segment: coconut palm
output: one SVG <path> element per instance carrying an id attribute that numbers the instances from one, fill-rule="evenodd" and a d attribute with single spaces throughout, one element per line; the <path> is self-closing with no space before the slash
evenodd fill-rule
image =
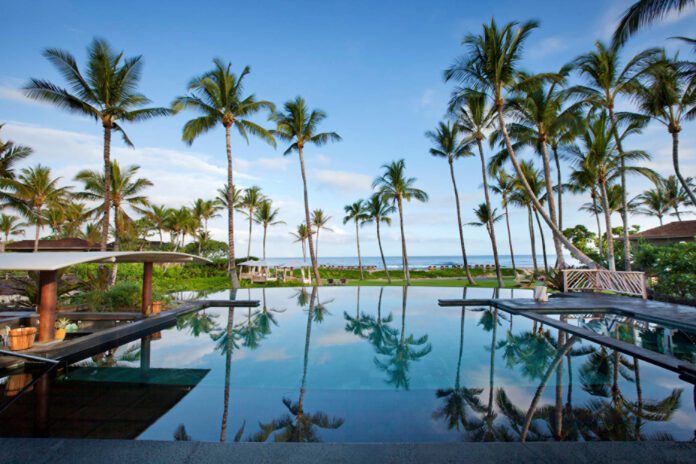
<path id="1" fill-rule="evenodd" d="M 30 147 L 18 145 L 11 141 L 2 141 L 0 138 L 0 179 L 13 178 L 15 177 L 15 165 L 22 160 L 25 159 L 33 153 L 33 151 Z M 0 131 L 4 126 L 4 124 L 0 124 Z"/>
<path id="2" fill-rule="evenodd" d="M 646 70 L 649 64 L 657 58 L 661 52 L 657 48 L 648 49 L 637 54 L 627 61 L 623 68 L 621 61 L 621 48 L 617 46 L 608 46 L 598 41 L 595 45 L 595 50 L 576 58 L 572 65 L 585 80 L 588 86 L 576 86 L 568 90 L 572 94 L 580 96 L 588 103 L 597 108 L 603 108 L 607 113 L 612 125 L 612 132 L 619 158 L 619 165 L 620 183 L 622 190 L 622 212 L 624 251 L 624 259 L 626 270 L 630 270 L 630 242 L 627 237 L 629 228 L 628 219 L 626 172 L 625 167 L 625 152 L 622 139 L 619 134 L 619 117 L 615 110 L 616 98 L 633 95 L 639 87 L 639 78 Z"/>
<path id="3" fill-rule="evenodd" d="M 234 196 L 233 165 L 231 142 L 231 130 L 233 126 L 246 142 L 251 134 L 274 146 L 275 140 L 271 132 L 249 119 L 253 115 L 265 110 L 272 112 L 275 108 L 271 102 L 256 99 L 253 94 L 244 95 L 244 79 L 250 72 L 250 67 L 245 67 L 239 75 L 233 74 L 231 62 L 226 64 L 220 59 L 213 59 L 213 69 L 193 78 L 188 85 L 188 95 L 177 97 L 171 107 L 177 112 L 184 109 L 191 109 L 203 115 L 188 121 L 183 127 L 183 140 L 190 145 L 197 138 L 220 124 L 225 128 L 227 164 L 227 186 L 228 222 L 228 271 L 233 289 L 239 288 L 239 282 L 236 270 L 234 240 Z"/>
<path id="4" fill-rule="evenodd" d="M 373 193 L 365 203 L 365 210 L 367 216 L 363 222 L 364 224 L 375 223 L 378 245 L 383 266 L 388 282 L 391 283 L 389 272 L 384 255 L 381 239 L 380 226 L 383 223 L 387 225 L 391 225 L 391 219 L 390 215 L 396 212 L 396 208 L 386 200 L 378 193 Z"/>
<path id="5" fill-rule="evenodd" d="M 635 213 L 648 216 L 657 217 L 661 226 L 663 225 L 663 219 L 669 212 L 672 207 L 673 203 L 666 188 L 662 179 L 655 181 L 655 186 L 651 189 L 646 190 L 633 200 L 639 205 Z"/>
<path id="6" fill-rule="evenodd" d="M 503 170 L 496 170 L 493 175 L 495 183 L 491 186 L 491 190 L 501 196 L 502 201 L 501 203 L 503 208 L 506 221 L 507 233 L 512 266 L 513 274 L 515 277 L 517 274 L 510 224 L 509 215 L 509 211 L 510 197 L 514 190 L 515 186 L 514 178 L 510 176 Z"/>
<path id="7" fill-rule="evenodd" d="M 577 162 L 574 169 L 569 176 L 570 180 L 565 188 L 570 192 L 574 194 L 590 194 L 591 202 L 583 206 L 583 210 L 592 213 L 596 219 L 599 255 L 603 255 L 602 234 L 602 230 L 600 216 L 602 212 L 599 197 L 598 179 L 597 166 L 592 163 L 590 157 L 584 157 L 581 161 Z"/>
<path id="8" fill-rule="evenodd" d="M 164 205 L 157 205 L 151 204 L 148 209 L 143 212 L 145 218 L 149 220 L 154 228 L 158 230 L 160 242 L 160 246 L 161 248 L 164 242 L 163 237 L 163 232 L 166 227 L 168 219 L 172 211 L 172 209 Z"/>
<path id="9" fill-rule="evenodd" d="M 284 106 L 284 111 L 274 114 L 273 119 L 277 125 L 273 133 L 279 138 L 292 143 L 283 154 L 288 155 L 297 150 L 303 184 L 305 218 L 306 225 L 309 230 L 313 229 L 310 215 L 307 181 L 303 154 L 305 146 L 310 145 L 320 146 L 330 142 L 340 142 L 341 138 L 336 132 L 318 132 L 318 126 L 328 115 L 319 109 L 311 110 L 307 107 L 305 100 L 297 96 L 296 99 L 286 102 Z M 307 237 L 309 246 L 310 256 L 312 263 L 315 285 L 320 285 L 320 278 L 316 254 L 313 248 L 313 240 L 311 234 Z"/>
<path id="10" fill-rule="evenodd" d="M 696 85 L 689 83 L 679 68 L 680 63 L 677 58 L 669 58 L 663 50 L 661 55 L 649 66 L 644 74 L 643 84 L 639 85 L 634 95 L 640 111 L 665 126 L 672 139 L 672 160 L 675 173 L 684 191 L 690 199 L 692 204 L 696 204 L 696 196 L 693 187 L 689 185 L 686 178 L 682 175 L 679 163 L 679 135 L 682 129 L 682 124 L 688 119 L 696 118 Z"/>
<path id="11" fill-rule="evenodd" d="M 554 223 L 524 179 L 504 118 L 507 92 L 516 86 L 517 67 L 521 58 L 524 43 L 531 33 L 538 25 L 534 20 L 520 24 L 516 22 L 507 23 L 500 28 L 492 18 L 490 24 L 484 25 L 481 35 L 467 34 L 462 41 L 468 53 L 459 59 L 455 64 L 445 71 L 445 80 L 454 80 L 477 91 L 483 92 L 492 100 L 498 121 L 498 128 L 501 132 L 509 157 L 522 184 L 533 205 L 558 239 L 580 262 L 591 267 L 597 267 L 596 263 L 575 246 L 571 242 Z M 461 92 L 471 91 L 464 87 Z"/>
<path id="12" fill-rule="evenodd" d="M 410 285 L 410 275 L 408 261 L 404 222 L 403 201 L 409 202 L 413 199 L 422 202 L 427 202 L 429 197 L 426 192 L 415 187 L 416 177 L 406 177 L 405 168 L 405 161 L 402 159 L 382 166 L 383 174 L 373 182 L 373 188 L 376 188 L 385 201 L 389 202 L 397 208 L 399 216 L 402 250 L 403 269 L 406 285 Z"/>
<path id="13" fill-rule="evenodd" d="M 466 137 L 467 141 L 476 143 L 481 163 L 483 185 L 485 201 L 489 210 L 492 208 L 489 193 L 488 176 L 483 148 L 483 141 L 487 138 L 485 134 L 493 128 L 495 117 L 495 113 L 492 107 L 486 104 L 486 95 L 479 92 L 469 91 L 456 92 L 454 97 L 450 104 L 450 111 L 456 118 L 459 129 Z M 494 261 L 499 285 L 503 285 L 501 270 L 496 246 L 494 250 Z M 491 223 L 490 227 L 495 238 L 495 227 Z"/>
<path id="14" fill-rule="evenodd" d="M 268 227 L 286 223 L 283 221 L 278 219 L 279 213 L 279 208 L 273 208 L 272 200 L 266 198 L 259 205 L 254 214 L 254 221 L 258 224 L 262 225 L 263 229 L 263 259 L 266 260 L 266 240 Z"/>
<path id="15" fill-rule="evenodd" d="M 8 243 L 11 236 L 21 235 L 25 234 L 24 228 L 27 224 L 21 222 L 19 218 L 12 215 L 0 214 L 0 233 L 4 238 L 0 244 L 0 252 L 4 252 L 6 244 Z"/>
<path id="16" fill-rule="evenodd" d="M 332 218 L 331 216 L 327 216 L 322 209 L 315 209 L 311 215 L 311 222 L 315 229 L 313 233 L 316 234 L 315 247 L 315 256 L 318 261 L 318 254 L 319 238 L 320 230 L 333 231 L 327 225 Z"/>
<path id="17" fill-rule="evenodd" d="M 223 208 L 217 200 L 206 200 L 199 198 L 194 201 L 192 208 L 193 213 L 203 225 L 203 233 L 208 234 L 208 224 L 209 220 L 219 216 L 218 212 Z"/>
<path id="18" fill-rule="evenodd" d="M 626 10 L 621 18 L 613 35 L 613 42 L 616 44 L 622 44 L 638 31 L 651 25 L 655 22 L 663 19 L 669 14 L 673 12 L 681 13 L 684 10 L 694 6 L 696 2 L 695 0 L 637 0 L 633 5 Z"/>
<path id="19" fill-rule="evenodd" d="M 38 253 L 40 231 L 45 223 L 45 208 L 62 203 L 69 194 L 70 187 L 58 187 L 59 178 L 52 178 L 50 168 L 40 165 L 33 167 L 23 168 L 15 179 L 5 179 L 4 183 L 8 189 L 7 198 L 8 204 L 15 209 L 32 224 L 35 226 L 35 234 L 33 251 Z"/>
<path id="20" fill-rule="evenodd" d="M 228 194 L 228 184 L 225 183 L 222 188 L 217 189 L 217 195 L 215 201 L 219 203 L 225 209 L 229 209 Z M 243 189 L 233 185 L 232 190 L 232 209 L 238 209 L 241 202 L 241 199 L 244 193 L 244 189 Z"/>
<path id="21" fill-rule="evenodd" d="M 309 240 L 309 237 L 314 233 L 305 225 L 307 224 L 302 223 L 297 226 L 297 231 L 289 233 L 296 238 L 295 242 L 300 242 L 302 247 L 303 259 L 306 263 L 306 244 Z"/>
<path id="22" fill-rule="evenodd" d="M 497 215 L 497 209 L 489 210 L 487 203 L 481 203 L 474 209 L 474 213 L 478 221 L 469 222 L 467 225 L 479 227 L 485 227 L 491 241 L 492 248 L 497 251 L 497 245 L 495 242 L 494 235 L 491 229 L 491 224 L 494 224 L 502 219 L 502 215 Z M 500 277 L 499 280 L 499 284 L 502 288 L 505 284 Z"/>
<path id="23" fill-rule="evenodd" d="M 359 200 L 344 207 L 344 211 L 346 214 L 343 219 L 343 224 L 346 224 L 351 221 L 355 223 L 356 237 L 357 251 L 358 261 L 360 272 L 360 280 L 364 279 L 360 248 L 359 229 L 361 225 L 368 217 L 364 200 Z"/>
<path id="24" fill-rule="evenodd" d="M 677 217 L 678 221 L 682 220 L 681 215 L 685 213 L 679 209 L 683 206 L 688 206 L 694 204 L 690 202 L 690 198 L 687 192 L 683 187 L 675 175 L 671 175 L 663 179 L 663 184 L 668 196 L 671 207 L 675 212 L 669 214 Z M 696 184 L 692 177 L 688 177 L 684 179 L 689 189 L 696 189 Z"/>
<path id="25" fill-rule="evenodd" d="M 545 247 L 545 241 L 538 214 L 522 182 L 517 179 L 513 183 L 514 189 L 510 196 L 510 202 L 517 206 L 526 208 L 528 215 L 528 226 L 529 230 L 533 265 L 535 272 L 538 272 L 536 245 L 534 227 L 534 219 L 536 219 L 542 244 L 542 254 L 544 258 L 544 266 L 546 271 L 548 271 L 548 266 Z M 540 198 L 543 187 L 543 183 L 540 170 L 537 169 L 531 160 L 525 160 L 520 163 L 520 167 L 523 174 L 523 177 L 532 192 Z"/>
<path id="26" fill-rule="evenodd" d="M 88 117 L 102 124 L 103 129 L 104 195 L 102 222 L 101 250 L 106 251 L 109 233 L 111 196 L 111 138 L 113 130 L 120 133 L 126 146 L 133 146 L 120 122 L 136 122 L 171 114 L 168 108 L 143 108 L 151 101 L 137 91 L 143 65 L 142 56 L 126 58 L 123 52 L 114 51 L 107 42 L 101 39 L 94 39 L 87 48 L 88 61 L 83 75 L 73 55 L 66 51 L 52 48 L 44 50 L 43 55 L 60 73 L 68 84 L 69 90 L 45 80 L 31 79 L 24 89 L 29 98 L 50 103 L 62 109 Z"/>
<path id="27" fill-rule="evenodd" d="M 244 190 L 244 195 L 240 198 L 238 208 L 241 211 L 248 217 L 249 229 L 247 255 L 247 257 L 250 257 L 252 237 L 252 225 L 254 221 L 254 216 L 255 212 L 265 200 L 265 196 L 261 192 L 261 188 L 257 186 L 253 186 Z"/>
<path id="28" fill-rule="evenodd" d="M 426 137 L 430 139 L 434 146 L 430 150 L 430 154 L 437 157 L 441 157 L 446 159 L 448 163 L 455 199 L 457 217 L 457 221 L 463 264 L 467 279 L 470 285 L 474 285 L 475 281 L 472 276 L 468 263 L 461 217 L 461 210 L 459 196 L 454 171 L 454 161 L 460 158 L 474 156 L 469 143 L 462 138 L 459 126 L 455 124 L 440 122 L 437 128 L 433 131 L 426 132 Z M 496 255 L 495 254 L 497 272 L 500 273 Z"/>

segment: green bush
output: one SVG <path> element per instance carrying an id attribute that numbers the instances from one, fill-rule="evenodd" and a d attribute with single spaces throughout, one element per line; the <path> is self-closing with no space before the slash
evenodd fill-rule
<path id="1" fill-rule="evenodd" d="M 696 299 L 696 242 L 692 241 L 666 246 L 657 246 L 646 243 L 640 243 L 633 251 L 634 269 L 646 272 L 648 276 L 654 278 L 653 288 L 656 293 L 671 296 L 690 299 Z"/>
<path id="2" fill-rule="evenodd" d="M 117 283 L 109 289 L 103 294 L 105 307 L 114 310 L 131 309 L 140 307 L 142 293 L 142 289 L 140 285 L 134 282 L 123 281 Z"/>

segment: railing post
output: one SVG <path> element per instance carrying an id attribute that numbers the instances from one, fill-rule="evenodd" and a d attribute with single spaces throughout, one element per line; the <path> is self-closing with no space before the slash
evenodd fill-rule
<path id="1" fill-rule="evenodd" d="M 563 280 L 563 289 L 561 289 L 565 292 L 567 292 L 569 291 L 568 286 L 568 270 L 562 270 Z"/>

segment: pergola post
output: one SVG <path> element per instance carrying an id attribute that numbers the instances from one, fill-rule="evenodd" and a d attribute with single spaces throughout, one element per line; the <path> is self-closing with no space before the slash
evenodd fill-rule
<path id="1" fill-rule="evenodd" d="M 54 340 L 55 336 L 55 329 L 57 305 L 57 271 L 39 271 L 39 292 L 40 290 L 38 311 L 39 313 L 39 342 L 46 342 Z"/>
<path id="2" fill-rule="evenodd" d="M 150 315 L 151 308 L 152 302 L 152 282 L 153 262 L 144 262 L 143 265 L 142 298 L 142 314 L 146 317 Z"/>

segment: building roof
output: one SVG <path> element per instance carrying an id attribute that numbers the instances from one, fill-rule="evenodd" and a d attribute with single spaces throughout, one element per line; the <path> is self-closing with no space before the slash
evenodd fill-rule
<path id="1" fill-rule="evenodd" d="M 643 239 L 647 240 L 664 239 L 681 239 L 686 240 L 693 239 L 696 235 L 696 220 L 689 220 L 687 221 L 677 221 L 630 235 L 631 240 L 636 240 Z"/>
<path id="2" fill-rule="evenodd" d="M 45 239 L 39 240 L 38 247 L 40 251 L 98 251 L 100 247 L 100 243 L 92 243 L 80 238 L 64 238 L 60 239 Z M 33 251 L 34 247 L 34 240 L 20 240 L 6 245 L 6 251 Z"/>
<path id="3" fill-rule="evenodd" d="M 196 256 L 184 253 L 166 252 L 134 252 L 128 251 L 112 252 L 67 251 L 61 252 L 13 253 L 0 253 L 0 271 L 14 270 L 19 271 L 54 271 L 78 264 L 89 263 L 135 263 L 150 262 L 159 263 L 210 262 L 209 260 Z"/>

